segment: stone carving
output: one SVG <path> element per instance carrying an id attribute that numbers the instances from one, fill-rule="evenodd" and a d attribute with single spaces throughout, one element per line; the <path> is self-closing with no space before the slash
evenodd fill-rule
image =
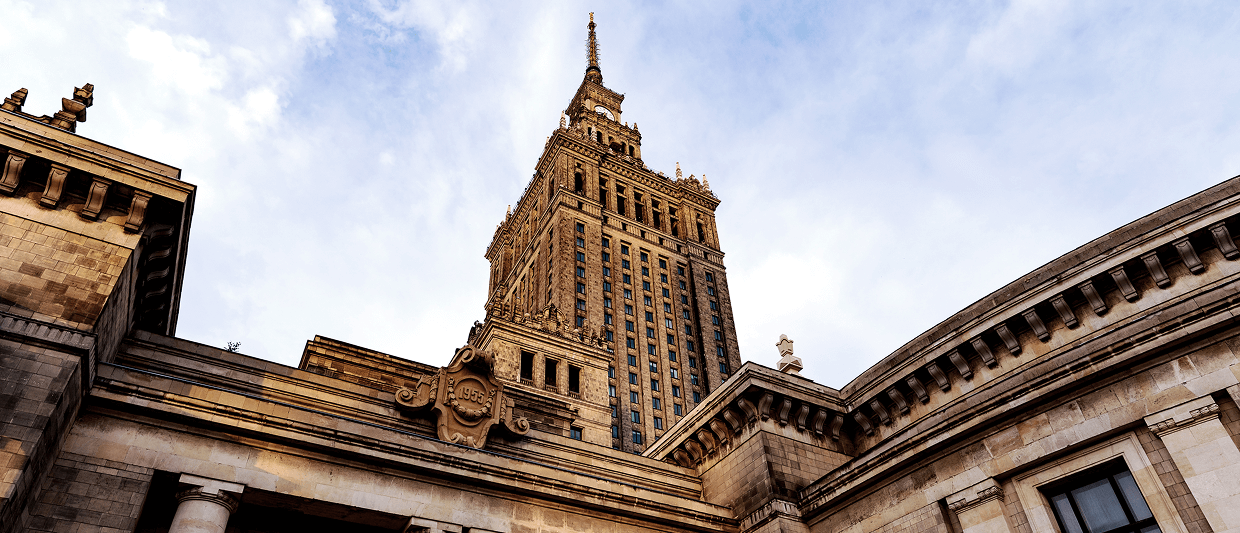
<path id="1" fill-rule="evenodd" d="M 139 232 L 144 221 L 145 213 L 148 205 L 153 196 L 152 194 L 144 191 L 136 190 L 133 195 L 128 215 L 124 227 L 125 231 L 130 232 Z"/>
<path id="2" fill-rule="evenodd" d="M 445 441 L 480 448 L 485 446 L 487 435 L 493 426 L 502 425 L 515 435 L 525 435 L 529 429 L 529 422 L 523 417 L 517 417 L 512 413 L 513 402 L 504 396 L 502 383 L 495 378 L 493 371 L 494 358 L 492 354 L 477 349 L 468 344 L 457 351 L 450 364 L 431 375 L 421 377 L 413 388 L 402 388 L 397 391 L 395 401 L 399 409 L 411 412 L 428 410 L 437 417 L 438 438 Z"/>
<path id="3" fill-rule="evenodd" d="M 1044 323 L 1034 308 L 1029 308 L 1021 313 L 1032 330 L 1042 342 L 1048 342 L 1051 337 Z"/>
<path id="4" fill-rule="evenodd" d="M 781 334 L 780 339 L 776 346 L 781 356 L 777 366 L 779 371 L 795 375 L 799 375 L 799 371 L 804 368 L 801 359 L 793 355 L 793 347 L 794 341 L 790 340 L 786 335 Z"/>
<path id="5" fill-rule="evenodd" d="M 60 199 L 70 168 L 51 162 L 49 173 L 43 194 L 40 199 L 40 205 L 50 208 L 55 208 Z"/>
<path id="6" fill-rule="evenodd" d="M 83 86 L 75 89 L 73 99 L 62 98 L 62 110 L 55 113 L 50 122 L 51 126 L 66 130 L 75 133 L 77 122 L 86 122 L 86 109 L 93 105 L 93 84 L 88 83 Z"/>
<path id="7" fill-rule="evenodd" d="M 1129 279 L 1122 264 L 1108 271 L 1117 285 L 1125 299 L 1130 302 L 1134 302 L 1140 298 L 1140 295 Z"/>
<path id="8" fill-rule="evenodd" d="M 79 214 L 82 218 L 93 220 L 97 218 L 103 208 L 111 182 L 102 178 L 96 177 L 93 181 L 89 189 L 87 200 Z"/>
<path id="9" fill-rule="evenodd" d="M 1050 298 L 1052 305 L 1067 327 L 1072 328 L 1077 326 L 1078 322 L 1074 312 L 1062 294 Z"/>
<path id="10" fill-rule="evenodd" d="M 1141 258 L 1147 270 L 1159 288 L 1168 288 L 1172 283 L 1172 281 L 1162 265 L 1158 256 L 1157 251 L 1152 251 L 1141 256 Z"/>
<path id="11" fill-rule="evenodd" d="M 987 343 L 979 336 L 971 339 L 970 344 L 973 348 L 983 360 L 988 367 L 993 368 L 998 365 L 997 360 L 994 356 Z"/>
<path id="12" fill-rule="evenodd" d="M 28 159 L 29 155 L 19 151 L 10 149 L 7 154 L 2 172 L 0 175 L 0 192 L 10 195 L 14 193 L 20 182 L 20 177 L 21 171 L 25 163 Z"/>
<path id="13" fill-rule="evenodd" d="M 12 93 L 11 97 L 4 99 L 4 103 L 0 105 L 0 109 L 13 112 L 21 112 L 28 93 L 27 89 L 22 88 Z"/>
<path id="14" fill-rule="evenodd" d="M 1210 226 L 1209 230 L 1216 244 L 1227 260 L 1234 260 L 1240 257 L 1240 249 L 1237 248 L 1233 239 L 1230 234 L 1225 222 L 1219 222 Z"/>
<path id="15" fill-rule="evenodd" d="M 1187 236 L 1177 240 L 1172 243 L 1179 254 L 1183 262 L 1189 269 L 1192 274 L 1196 275 L 1205 272 L 1205 267 Z"/>
<path id="16" fill-rule="evenodd" d="M 1087 280 L 1078 286 L 1090 304 L 1097 316 L 1102 316 L 1108 311 L 1108 307 L 1104 300 L 1094 286 L 1092 280 Z"/>

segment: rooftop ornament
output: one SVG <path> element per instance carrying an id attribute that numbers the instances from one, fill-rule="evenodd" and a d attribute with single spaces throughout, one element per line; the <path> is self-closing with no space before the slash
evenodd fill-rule
<path id="1" fill-rule="evenodd" d="M 804 368 L 801 359 L 793 355 L 793 341 L 783 334 L 781 334 L 780 339 L 776 346 L 782 358 L 778 362 L 777 369 L 781 372 L 800 376 L 799 372 Z"/>

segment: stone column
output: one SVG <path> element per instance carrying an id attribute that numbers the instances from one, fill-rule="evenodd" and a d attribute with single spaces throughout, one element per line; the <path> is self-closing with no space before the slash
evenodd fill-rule
<path id="1" fill-rule="evenodd" d="M 1219 407 L 1210 396 L 1205 396 L 1145 417 L 1146 424 L 1163 442 L 1214 533 L 1240 533 L 1240 482 L 1240 451 L 1219 419 Z"/>
<path id="2" fill-rule="evenodd" d="M 180 484 L 189 486 L 177 494 L 178 506 L 168 533 L 223 533 L 230 517 L 239 505 L 239 495 L 244 491 L 244 485 L 200 477 L 182 473 Z"/>
<path id="3" fill-rule="evenodd" d="M 1014 531 L 1008 522 L 1008 518 L 1003 505 L 1004 494 L 1001 488 L 992 477 L 952 495 L 947 498 L 949 510 L 956 514 L 964 533 L 1010 533 Z"/>

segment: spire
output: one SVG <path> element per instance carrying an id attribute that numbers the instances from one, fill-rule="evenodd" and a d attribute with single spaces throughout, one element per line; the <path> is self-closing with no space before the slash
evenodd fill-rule
<path id="1" fill-rule="evenodd" d="M 593 19 L 593 11 L 590 14 L 590 21 L 588 25 L 587 56 L 588 64 L 585 76 L 587 80 L 601 84 L 602 80 L 601 71 L 598 60 L 598 45 L 595 30 L 596 26 Z"/>

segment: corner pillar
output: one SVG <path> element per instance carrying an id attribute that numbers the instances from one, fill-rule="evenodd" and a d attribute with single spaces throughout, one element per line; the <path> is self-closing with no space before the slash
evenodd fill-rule
<path id="1" fill-rule="evenodd" d="M 1234 481 L 1240 478 L 1240 451 L 1219 419 L 1219 407 L 1210 396 L 1205 396 L 1181 404 L 1146 417 L 1145 422 L 1155 435 L 1161 439 L 1214 533 L 1240 533 L 1240 485 Z"/>
<path id="2" fill-rule="evenodd" d="M 947 498 L 949 510 L 956 514 L 964 533 L 1012 533 L 1016 530 L 1010 526 L 1003 503 L 1004 494 L 998 483 L 992 477 L 952 495 Z"/>
<path id="3" fill-rule="evenodd" d="M 178 506 L 168 533 L 223 533 L 232 513 L 236 511 L 240 502 L 239 495 L 244 491 L 244 485 L 200 477 L 182 473 L 180 484 L 189 486 L 177 493 Z"/>

